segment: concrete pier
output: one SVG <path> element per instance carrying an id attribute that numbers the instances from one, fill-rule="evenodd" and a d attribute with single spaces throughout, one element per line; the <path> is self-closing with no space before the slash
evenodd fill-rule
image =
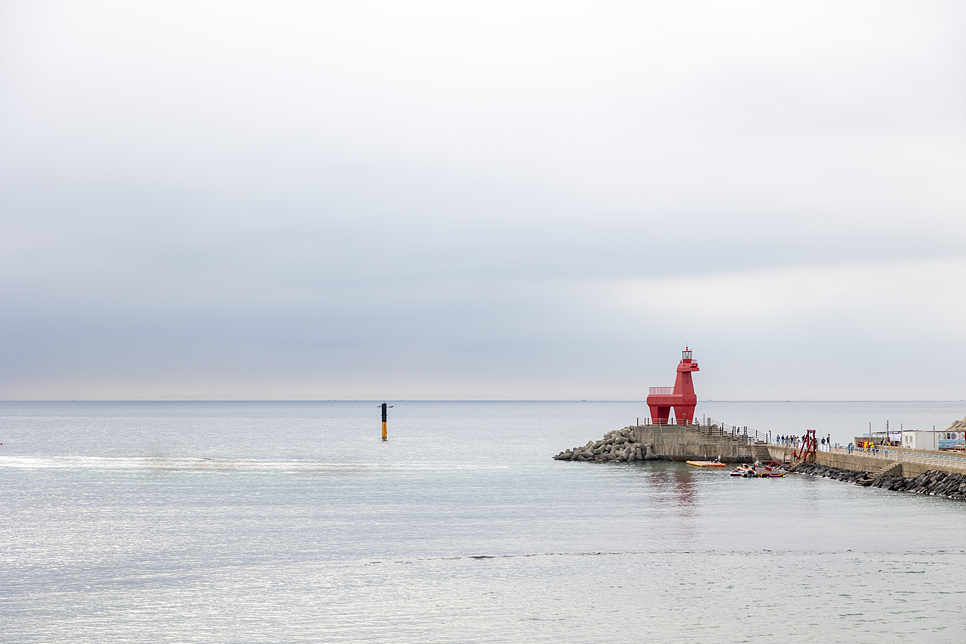
<path id="1" fill-rule="evenodd" d="M 652 425 L 630 426 L 605 434 L 603 439 L 566 450 L 553 457 L 557 460 L 593 461 L 597 462 L 612 461 L 668 460 L 676 461 L 719 459 L 724 462 L 735 463 L 769 459 L 769 453 L 764 443 L 756 443 L 752 438 L 714 424 L 708 425 Z"/>
<path id="2" fill-rule="evenodd" d="M 752 462 L 765 455 L 759 454 L 755 444 L 741 435 L 735 436 L 730 433 L 719 432 L 715 428 L 693 425 L 645 425 L 629 427 L 636 442 L 653 445 L 653 451 L 664 460 L 680 461 L 693 460 L 712 460 L 719 457 L 721 461 L 731 463 Z"/>
<path id="3" fill-rule="evenodd" d="M 820 465 L 846 470 L 879 474 L 891 469 L 890 474 L 907 477 L 915 477 L 930 471 L 941 471 L 966 474 L 966 454 L 956 455 L 938 451 L 914 450 L 896 447 L 891 447 L 887 450 L 880 448 L 874 452 L 855 449 L 850 455 L 846 448 L 833 448 L 829 451 L 817 451 L 815 462 Z M 791 461 L 794 448 L 769 444 L 768 450 L 772 460 Z"/>

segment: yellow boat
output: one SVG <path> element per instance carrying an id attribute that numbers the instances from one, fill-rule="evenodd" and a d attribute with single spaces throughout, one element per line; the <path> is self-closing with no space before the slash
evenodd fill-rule
<path id="1" fill-rule="evenodd" d="M 692 466 L 710 468 L 722 468 L 726 467 L 726 464 L 719 461 L 690 461 L 686 461 L 686 463 Z"/>
<path id="2" fill-rule="evenodd" d="M 783 477 L 785 474 L 785 470 L 778 468 L 763 468 L 755 468 L 754 471 L 757 477 L 761 478 L 778 477 Z"/>

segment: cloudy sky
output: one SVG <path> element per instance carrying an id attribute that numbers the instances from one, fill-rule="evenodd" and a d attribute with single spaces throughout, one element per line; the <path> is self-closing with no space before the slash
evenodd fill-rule
<path id="1" fill-rule="evenodd" d="M 680 350 L 689 344 L 703 369 L 695 379 L 699 397 L 717 399 L 966 399 L 966 4 L 959 2 L 374 2 L 4 2 L 0 3 L 0 399 L 643 399 L 647 386 L 670 385 Z"/>

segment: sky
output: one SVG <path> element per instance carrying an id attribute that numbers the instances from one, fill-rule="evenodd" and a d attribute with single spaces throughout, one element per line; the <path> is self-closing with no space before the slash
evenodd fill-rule
<path id="1" fill-rule="evenodd" d="M 100 399 L 464 399 L 643 400 L 649 386 L 671 386 L 681 350 L 689 345 L 702 370 L 694 377 L 698 397 L 719 400 L 966 400 L 966 3 L 930 1 L 808 2 L 68 2 L 0 1 L 0 400 Z"/>

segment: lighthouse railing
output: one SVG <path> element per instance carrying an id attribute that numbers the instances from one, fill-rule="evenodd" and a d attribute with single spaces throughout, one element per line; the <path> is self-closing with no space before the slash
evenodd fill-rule
<path id="1" fill-rule="evenodd" d="M 753 444 L 767 441 L 767 432 L 762 432 L 743 426 L 734 426 L 712 418 L 705 417 L 703 418 L 694 420 L 693 426 L 710 436 L 719 437 L 730 437 L 734 440 L 749 444 Z"/>
<path id="2" fill-rule="evenodd" d="M 699 431 L 711 437 L 728 438 L 746 444 L 764 443 L 769 441 L 769 432 L 762 432 L 743 426 L 734 426 L 709 417 L 696 418 L 689 422 L 679 423 L 675 420 L 664 418 L 645 418 L 646 424 L 677 427 L 685 427 Z M 641 419 L 639 417 L 638 425 Z"/>

